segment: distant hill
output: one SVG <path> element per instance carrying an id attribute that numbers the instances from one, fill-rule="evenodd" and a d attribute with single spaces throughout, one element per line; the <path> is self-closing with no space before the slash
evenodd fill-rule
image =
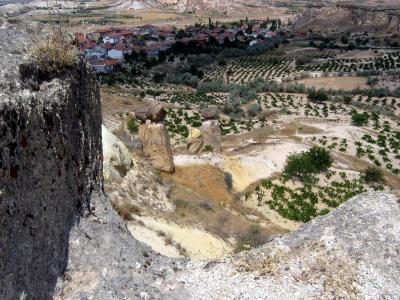
<path id="1" fill-rule="evenodd" d="M 305 9 L 304 13 L 296 18 L 294 25 L 294 30 L 305 31 L 311 30 L 316 31 L 326 31 L 327 29 L 337 31 L 353 31 L 384 32 L 400 32 L 400 5 L 391 6 L 381 5 L 377 6 L 354 4 L 341 3 L 334 5 L 313 5 Z"/>

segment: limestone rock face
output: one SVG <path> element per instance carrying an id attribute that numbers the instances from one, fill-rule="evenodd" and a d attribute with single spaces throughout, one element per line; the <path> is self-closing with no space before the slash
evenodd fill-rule
<path id="1" fill-rule="evenodd" d="M 244 252 L 217 262 L 190 262 L 186 271 L 183 272 L 176 278 L 184 283 L 193 299 L 328 299 L 400 299 L 399 283 L 400 275 L 400 229 L 398 217 L 400 212 L 400 201 L 396 196 L 375 192 L 371 192 L 354 197 L 327 215 L 313 220 L 296 231 L 274 239 L 260 248 Z"/>
<path id="2" fill-rule="evenodd" d="M 102 135 L 103 157 L 103 175 L 106 180 L 120 180 L 124 178 L 133 165 L 132 162 L 132 158 L 130 153 L 126 146 L 113 134 L 102 124 Z"/>
<path id="3" fill-rule="evenodd" d="M 143 144 L 143 150 L 144 154 L 151 162 L 154 167 L 158 170 L 170 173 L 174 171 L 175 167 L 174 166 L 172 150 L 168 133 L 164 124 L 162 123 L 154 123 L 149 120 L 147 120 L 145 124 L 141 124 L 139 128 L 139 138 Z"/>
<path id="4" fill-rule="evenodd" d="M 210 145 L 212 147 L 212 151 L 217 152 L 221 152 L 222 148 L 221 144 L 222 140 L 222 135 L 218 120 L 208 120 L 204 122 L 203 123 L 201 129 L 202 134 L 203 138 L 203 142 L 204 146 Z"/>
<path id="5" fill-rule="evenodd" d="M 187 148 L 189 151 L 189 152 L 194 154 L 198 153 L 202 150 L 203 146 L 203 139 L 202 134 L 200 130 L 196 128 L 193 128 L 189 133 L 187 144 Z"/>

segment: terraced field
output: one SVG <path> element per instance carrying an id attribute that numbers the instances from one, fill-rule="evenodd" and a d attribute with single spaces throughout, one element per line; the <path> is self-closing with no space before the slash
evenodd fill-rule
<path id="1" fill-rule="evenodd" d="M 287 77 L 295 71 L 295 66 L 294 59 L 290 58 L 285 58 L 267 55 L 260 55 L 262 56 L 250 57 L 246 57 L 228 60 L 226 66 L 220 66 L 215 64 L 205 67 L 204 72 L 206 73 L 204 80 L 208 80 L 224 78 L 227 82 L 234 83 L 245 83 L 257 77 L 269 80 Z"/>
<path id="2" fill-rule="evenodd" d="M 361 71 L 382 71 L 395 69 L 400 67 L 400 52 L 395 52 L 391 53 L 387 53 L 383 56 L 366 58 L 362 59 L 342 59 L 334 58 L 320 59 L 322 58 L 317 59 L 311 63 L 301 66 L 296 66 L 296 71 L 321 72 L 345 72 L 347 73 Z"/>

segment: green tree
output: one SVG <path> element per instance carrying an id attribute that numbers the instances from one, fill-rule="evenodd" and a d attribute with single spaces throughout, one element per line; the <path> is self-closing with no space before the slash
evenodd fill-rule
<path id="1" fill-rule="evenodd" d="M 318 90 L 311 89 L 308 93 L 308 99 L 312 101 L 320 102 L 327 101 L 328 99 L 328 95 L 325 90 L 322 89 Z"/>
<path id="2" fill-rule="evenodd" d="M 355 111 L 352 114 L 352 123 L 356 126 L 363 126 L 367 125 L 369 120 L 369 116 L 368 113 L 359 113 Z"/>

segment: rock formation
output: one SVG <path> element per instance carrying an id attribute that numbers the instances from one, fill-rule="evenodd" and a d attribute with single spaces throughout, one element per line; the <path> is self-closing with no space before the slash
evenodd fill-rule
<path id="1" fill-rule="evenodd" d="M 131 154 L 125 145 L 113 134 L 104 126 L 102 126 L 102 136 L 103 158 L 103 175 L 106 180 L 116 180 L 118 181 L 125 177 L 128 172 L 133 166 Z"/>
<path id="2" fill-rule="evenodd" d="M 203 123 L 201 127 L 201 132 L 202 134 L 204 147 L 210 146 L 212 151 L 217 152 L 221 152 L 222 148 L 221 144 L 222 136 L 221 130 L 218 119 L 218 110 L 215 108 L 208 108 L 201 111 L 202 116 L 206 119 Z"/>
<path id="3" fill-rule="evenodd" d="M 190 130 L 187 143 L 187 149 L 188 149 L 190 153 L 196 154 L 200 152 L 203 148 L 203 139 L 202 134 L 200 130 L 196 128 L 195 128 L 191 130 Z"/>
<path id="4" fill-rule="evenodd" d="M 177 279 L 184 282 L 186 288 L 193 299 L 366 299 L 400 299 L 400 286 L 398 282 L 400 275 L 400 228 L 398 220 L 400 209 L 400 202 L 398 198 L 381 193 L 371 192 L 354 197 L 326 216 L 319 217 L 303 226 L 297 231 L 275 239 L 255 250 L 243 252 L 236 256 L 219 261 L 205 262 L 190 262 L 186 271 L 179 273 Z"/>
<path id="5" fill-rule="evenodd" d="M 142 142 L 144 155 L 150 160 L 155 169 L 170 173 L 174 172 L 175 167 L 174 166 L 172 148 L 171 148 L 169 135 L 163 122 L 166 114 L 164 107 L 160 104 L 157 104 L 135 112 L 135 115 L 142 123 L 139 128 L 139 140 Z"/>
<path id="6" fill-rule="evenodd" d="M 220 126 L 218 120 L 208 120 L 204 122 L 203 123 L 201 129 L 202 134 L 203 138 L 203 142 L 205 147 L 208 145 L 211 146 L 211 151 L 216 152 L 221 152 L 222 147 L 221 144 L 221 140 L 222 136 Z"/>
<path id="7" fill-rule="evenodd" d="M 0 285 L 0 300 L 27 299 L 127 299 L 137 298 L 144 294 L 171 297 L 171 292 L 149 284 L 173 271 L 167 259 L 160 257 L 132 238 L 125 225 L 115 213 L 103 192 L 100 94 L 92 69 L 82 62 L 77 62 L 76 67 L 53 79 L 43 82 L 36 82 L 38 89 L 32 87 L 18 71 L 22 59 L 21 50 L 30 47 L 28 35 L 18 28 L 3 24 L 0 28 L 0 61 L 2 67 L 0 71 Z"/>
<path id="8" fill-rule="evenodd" d="M 390 33 L 400 32 L 400 7 L 385 7 L 381 8 L 352 4 L 339 4 L 335 5 L 317 5 L 308 7 L 302 15 L 298 16 L 294 22 L 294 30 L 305 31 L 311 29 L 315 31 L 326 31 L 328 27 L 329 30 L 344 31 L 353 31 L 392 32 Z"/>
<path id="9" fill-rule="evenodd" d="M 157 104 L 143 109 L 141 109 L 135 112 L 135 117 L 141 121 L 145 123 L 148 119 L 149 120 L 153 122 L 159 122 L 163 121 L 166 115 L 166 112 L 162 104 Z"/>
<path id="10" fill-rule="evenodd" d="M 326 216 L 321 216 L 306 224 L 297 231 L 274 239 L 260 248 L 221 260 L 196 262 L 168 259 L 156 254 L 143 244 L 132 238 L 125 225 L 115 213 L 103 192 L 100 97 L 93 70 L 80 60 L 75 67 L 56 78 L 37 83 L 36 91 L 17 70 L 23 59 L 17 50 L 27 46 L 28 36 L 18 28 L 3 24 L 0 28 L 0 61 L 2 66 L 0 73 L 0 299 L 97 299 L 101 300 L 134 299 L 280 299 L 288 298 L 307 299 L 400 299 L 400 228 L 399 224 L 400 202 L 395 196 L 377 192 L 368 193 L 354 197 Z"/>
<path id="11" fill-rule="evenodd" d="M 145 123 L 140 125 L 139 130 L 139 138 L 143 145 L 143 150 L 144 154 L 151 162 L 154 168 L 158 170 L 170 173 L 174 171 L 175 167 L 174 166 L 172 149 L 170 143 L 169 135 L 166 129 L 165 124 L 161 123 L 154 123 L 148 119 Z"/>

